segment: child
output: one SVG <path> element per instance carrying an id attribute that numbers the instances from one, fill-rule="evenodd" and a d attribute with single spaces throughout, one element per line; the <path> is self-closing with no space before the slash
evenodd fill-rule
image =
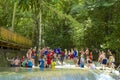
<path id="1" fill-rule="evenodd" d="M 53 59 L 51 67 L 54 71 L 56 64 L 56 63 L 55 59 Z"/>

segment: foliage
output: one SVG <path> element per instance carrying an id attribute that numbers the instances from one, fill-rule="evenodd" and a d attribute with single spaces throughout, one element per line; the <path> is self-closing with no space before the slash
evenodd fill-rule
<path id="1" fill-rule="evenodd" d="M 39 23 L 40 25 L 39 18 L 40 20 L 39 15 L 41 9 L 42 15 L 42 43 L 42 47 L 46 46 L 50 46 L 52 48 L 60 47 L 63 48 L 73 48 L 71 47 L 84 48 L 88 47 L 91 48 L 96 48 L 100 49 L 101 48 L 105 49 L 109 48 L 115 50 L 119 49 L 120 45 L 120 35 L 119 37 L 120 31 L 120 16 L 119 12 L 120 8 L 120 4 L 119 0 L 19 0 L 17 3 L 17 8 L 15 18 L 15 32 L 16 32 L 33 40 L 33 41 L 36 46 L 39 42 L 38 36 L 40 35 L 39 32 Z M 1 0 L 0 3 L 0 25 L 9 28 L 11 27 L 11 22 L 13 13 L 13 9 L 15 1 L 13 0 L 8 0 L 10 1 L 5 0 Z"/>

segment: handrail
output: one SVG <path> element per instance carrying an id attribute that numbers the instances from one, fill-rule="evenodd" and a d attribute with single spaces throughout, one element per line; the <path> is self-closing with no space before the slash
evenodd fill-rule
<path id="1" fill-rule="evenodd" d="M 0 27 L 0 40 L 2 40 L 13 43 L 26 46 L 32 46 L 32 41 L 18 34 L 14 33 L 13 32 L 2 27 Z"/>

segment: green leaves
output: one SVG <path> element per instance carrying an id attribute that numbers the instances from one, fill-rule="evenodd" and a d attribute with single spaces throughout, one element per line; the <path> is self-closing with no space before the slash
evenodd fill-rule
<path id="1" fill-rule="evenodd" d="M 50 0 L 22 0 L 14 1 L 16 0 L 11 0 L 7 2 L 7 0 L 1 0 L 0 7 L 0 24 L 3 26 L 11 27 L 11 21 L 13 9 L 14 2 L 18 3 L 17 4 L 15 27 L 15 32 L 17 32 L 27 37 L 32 38 L 36 37 L 38 37 L 38 34 L 33 34 L 36 29 L 37 33 L 39 32 L 39 15 L 40 9 L 42 12 L 42 40 L 43 38 L 45 44 L 42 44 L 48 46 L 49 46 L 53 48 L 58 47 L 58 46 L 64 48 L 78 47 L 102 48 L 99 46 L 102 45 L 104 49 L 109 48 L 115 49 L 120 47 L 119 45 L 120 43 L 120 35 L 119 37 L 120 31 L 119 26 L 120 20 L 120 16 L 119 12 L 120 8 L 120 2 L 117 0 Z M 35 42 L 38 40 L 35 38 Z"/>

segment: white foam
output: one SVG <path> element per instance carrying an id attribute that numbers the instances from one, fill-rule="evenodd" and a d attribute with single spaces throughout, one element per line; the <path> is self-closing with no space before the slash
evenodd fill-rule
<path id="1" fill-rule="evenodd" d="M 98 78 L 98 80 L 116 80 L 114 79 L 109 75 L 105 73 L 104 73 L 100 74 L 100 76 Z"/>

